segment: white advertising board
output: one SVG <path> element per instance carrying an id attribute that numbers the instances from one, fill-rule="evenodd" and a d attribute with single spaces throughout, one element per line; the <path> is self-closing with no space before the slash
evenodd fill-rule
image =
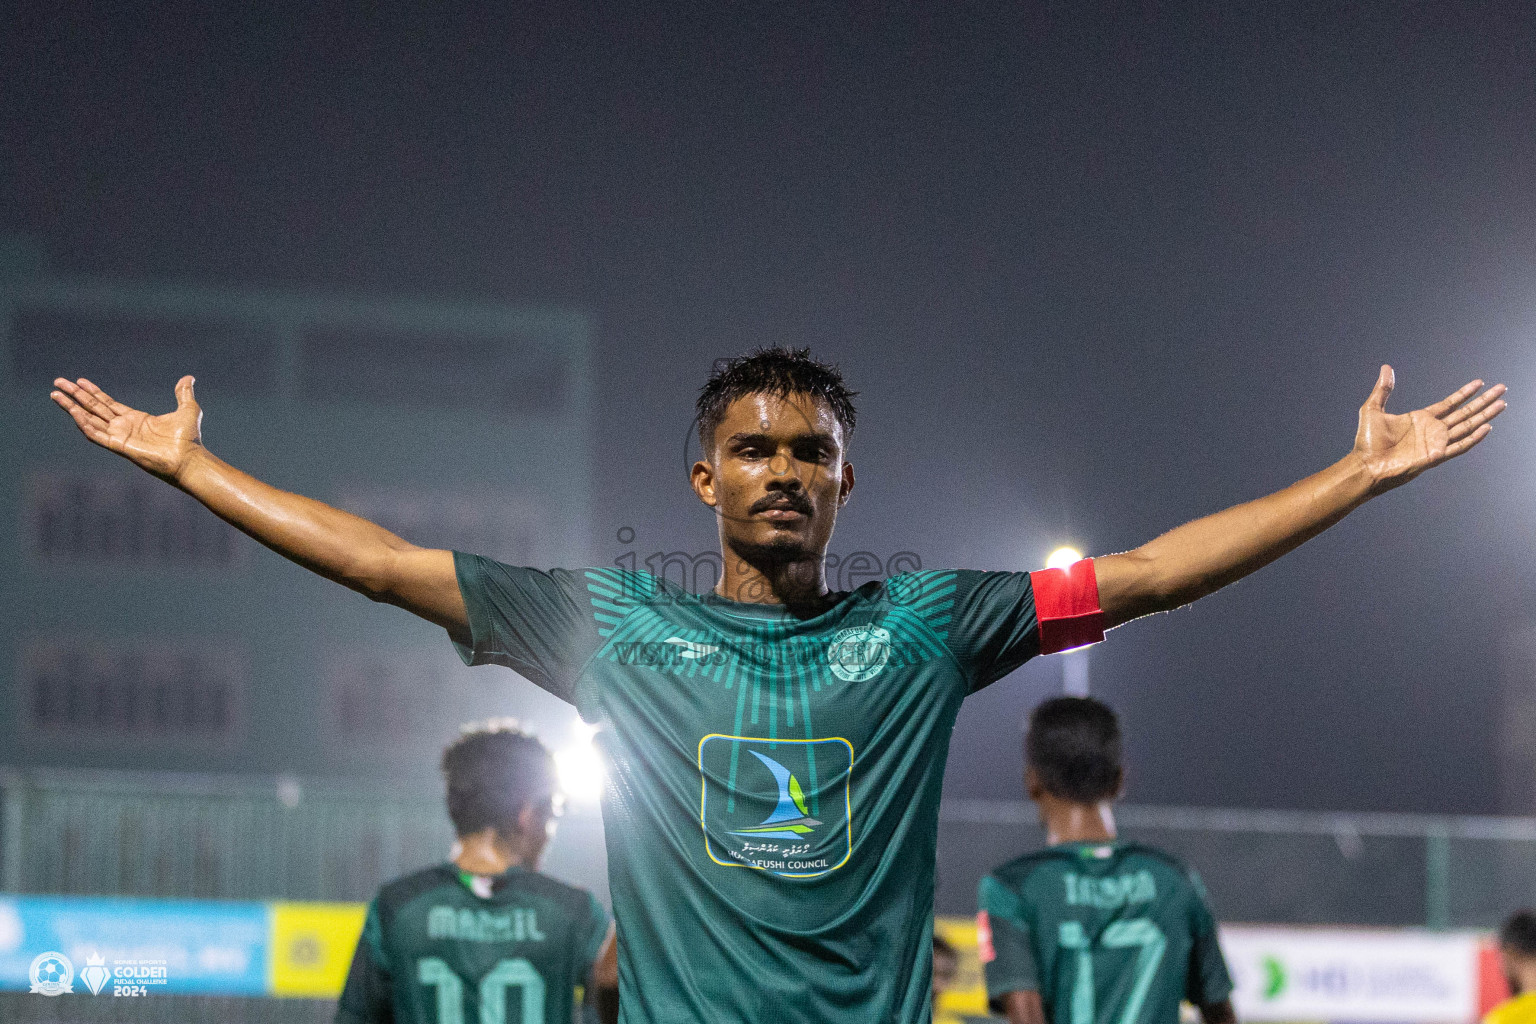
<path id="1" fill-rule="evenodd" d="M 1248 1021 L 1344 1021 L 1362 1024 L 1465 1024 L 1478 1018 L 1478 934 L 1472 932 L 1223 926 L 1219 938 L 1235 983 L 1233 999 L 1238 1019 Z"/>

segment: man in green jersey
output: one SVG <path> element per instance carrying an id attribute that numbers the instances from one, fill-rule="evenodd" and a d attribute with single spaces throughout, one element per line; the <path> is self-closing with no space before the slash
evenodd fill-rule
<path id="1" fill-rule="evenodd" d="M 720 365 L 697 402 L 703 457 L 690 468 L 692 491 L 716 514 L 724 569 L 714 590 L 698 595 L 645 572 L 610 568 L 536 570 L 412 544 L 366 520 L 260 482 L 217 458 L 201 444 L 192 378 L 178 382 L 176 411 L 154 417 L 117 402 L 89 381 L 58 379 L 52 396 L 88 438 L 174 484 L 262 543 L 326 577 L 443 626 L 467 662 L 503 664 L 574 705 L 593 724 L 609 769 L 603 807 L 611 889 L 618 929 L 621 1015 L 628 1024 L 919 1022 L 930 1016 L 932 901 L 938 806 L 948 743 L 962 699 L 1036 656 L 1095 641 L 1111 626 L 1195 600 L 1265 565 L 1376 496 L 1475 446 L 1504 407 L 1502 384 L 1481 392 L 1478 380 L 1423 410 L 1392 416 L 1383 409 L 1393 381 L 1387 366 L 1361 409 L 1354 447 L 1338 462 L 1284 490 L 1180 527 L 1135 550 L 1034 573 L 943 569 L 903 572 L 844 593 L 828 590 L 824 560 L 836 518 L 855 486 L 846 448 L 856 421 L 852 396 L 838 372 L 802 352 L 773 348 Z"/>
<path id="2" fill-rule="evenodd" d="M 1033 712 L 1025 743 L 1026 787 L 1047 832 L 1047 848 L 1003 864 L 982 880 L 979 893 L 978 936 L 990 1004 L 1013 1024 L 1176 1024 L 1183 999 L 1197 1005 L 1206 1024 L 1230 1024 L 1235 1018 L 1228 996 L 1233 988 L 1199 879 L 1172 857 L 1153 848 L 1118 841 L 1111 806 L 1124 787 L 1120 726 L 1111 708 L 1089 697 L 1060 697 L 1044 702 Z"/>
<path id="3" fill-rule="evenodd" d="M 573 1024 L 578 990 L 596 1007 L 600 989 L 615 989 L 618 980 L 604 946 L 614 941 L 608 915 L 590 893 L 561 883 L 536 871 L 561 802 L 553 757 L 538 739 L 505 719 L 466 729 L 444 753 L 441 763 L 447 786 L 447 809 L 457 837 L 450 863 L 426 868 L 385 884 L 370 905 L 336 1014 L 339 1024 Z"/>

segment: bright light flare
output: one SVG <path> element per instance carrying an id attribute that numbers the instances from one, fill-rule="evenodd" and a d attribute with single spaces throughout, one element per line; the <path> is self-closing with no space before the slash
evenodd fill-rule
<path id="1" fill-rule="evenodd" d="M 1067 546 L 1062 546 L 1051 552 L 1047 560 L 1047 568 L 1059 568 L 1064 569 L 1081 560 L 1083 556 L 1077 549 Z"/>
<path id="2" fill-rule="evenodd" d="M 568 798 L 574 801 L 591 802 L 600 799 L 606 780 L 605 769 L 601 755 L 593 741 L 597 728 L 578 720 L 573 730 L 575 736 L 573 742 L 557 751 L 554 756 L 561 786 Z"/>

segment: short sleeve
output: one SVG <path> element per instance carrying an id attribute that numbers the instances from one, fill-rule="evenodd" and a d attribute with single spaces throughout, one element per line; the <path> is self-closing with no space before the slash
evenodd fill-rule
<path id="1" fill-rule="evenodd" d="M 898 599 L 923 615 L 941 635 L 966 674 L 972 693 L 1011 673 L 1036 654 L 1050 654 L 1103 640 L 1105 620 L 1099 601 L 1094 561 L 1083 558 L 1069 567 L 1031 572 L 999 572 L 972 570 L 913 573 L 897 579 L 892 588 Z"/>
<path id="2" fill-rule="evenodd" d="M 989 1004 L 997 1008 L 1005 995 L 1011 991 L 1039 991 L 1039 974 L 1030 930 L 1020 911 L 1020 902 L 1014 893 L 991 875 L 981 879 L 978 897 L 978 948 L 984 971 Z"/>
<path id="3" fill-rule="evenodd" d="M 1005 676 L 1039 653 L 1039 633 L 1030 573 L 957 570 L 953 574 L 954 594 L 947 630 L 946 644 L 970 679 L 970 691 L 974 692 Z"/>
<path id="4" fill-rule="evenodd" d="M 1219 943 L 1218 928 L 1205 900 L 1205 890 L 1197 875 L 1191 872 L 1191 880 L 1194 891 L 1194 903 L 1192 913 L 1192 946 L 1185 998 L 1197 1005 L 1211 1005 L 1227 999 L 1233 990 L 1233 983 Z"/>
<path id="5" fill-rule="evenodd" d="M 609 914 L 589 892 L 586 896 L 588 904 L 586 913 L 577 933 L 578 950 L 582 967 L 580 974 L 584 978 L 590 975 L 593 966 L 597 960 L 609 931 L 611 922 Z"/>
<path id="6" fill-rule="evenodd" d="M 540 687 L 571 703 L 577 675 L 600 641 L 590 609 L 583 574 L 565 569 L 540 570 L 508 565 L 479 556 L 454 551 L 457 578 L 470 620 L 471 644 L 453 643 L 461 658 L 469 665 L 498 664 L 515 670 Z"/>
<path id="7" fill-rule="evenodd" d="M 392 1024 L 394 1018 L 392 998 L 392 981 L 384 946 L 377 900 L 368 907 L 362 934 L 357 945 L 337 1008 L 335 1024 Z"/>

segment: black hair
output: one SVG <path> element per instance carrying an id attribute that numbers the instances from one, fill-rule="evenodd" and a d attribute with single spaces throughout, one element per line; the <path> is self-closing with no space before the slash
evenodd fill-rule
<path id="1" fill-rule="evenodd" d="M 1506 951 L 1525 957 L 1536 957 L 1536 909 L 1523 909 L 1516 912 L 1504 922 L 1499 932 L 1499 946 Z"/>
<path id="2" fill-rule="evenodd" d="M 444 750 L 441 763 L 447 787 L 447 810 L 458 836 L 466 836 L 491 828 L 504 837 L 516 834 L 518 816 L 525 807 L 539 805 L 552 799 L 559 789 L 553 754 L 531 733 L 524 731 L 514 719 L 496 719 L 464 726 L 459 737 Z"/>
<path id="3" fill-rule="evenodd" d="M 1115 797 L 1122 778 L 1122 747 L 1120 727 L 1115 712 L 1103 703 L 1090 697 L 1057 697 L 1041 703 L 1032 713 L 1025 741 L 1025 759 L 1047 791 L 1058 798 L 1086 804 L 1098 802 Z"/>
<path id="4" fill-rule="evenodd" d="M 856 424 L 856 411 L 852 399 L 859 393 L 848 389 L 837 366 L 820 362 L 811 356 L 809 347 L 792 350 L 774 346 L 759 349 L 746 356 L 717 361 L 709 379 L 702 388 L 696 404 L 696 420 L 700 444 L 708 456 L 713 450 L 716 430 L 732 402 L 748 395 L 766 393 L 785 398 L 796 392 L 825 400 L 842 427 L 845 446 Z"/>

